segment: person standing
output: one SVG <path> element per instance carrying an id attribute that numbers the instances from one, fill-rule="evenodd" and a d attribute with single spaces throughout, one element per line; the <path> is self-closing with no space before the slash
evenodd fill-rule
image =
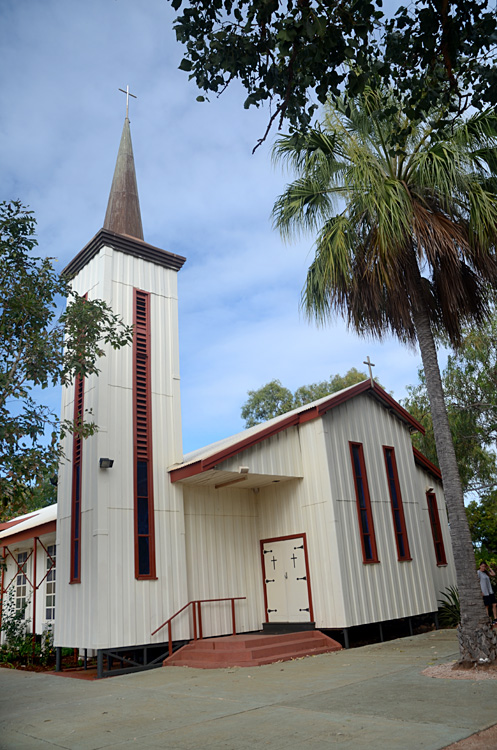
<path id="1" fill-rule="evenodd" d="M 495 596 L 489 576 L 495 576 L 495 572 L 483 561 L 481 561 L 477 574 L 479 579 L 484 602 L 488 613 L 492 620 L 493 625 L 497 625 L 497 604 Z"/>

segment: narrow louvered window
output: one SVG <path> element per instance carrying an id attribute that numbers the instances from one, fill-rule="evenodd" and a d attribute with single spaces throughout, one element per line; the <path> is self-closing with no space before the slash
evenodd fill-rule
<path id="1" fill-rule="evenodd" d="M 134 300 L 134 427 L 134 518 L 135 540 L 135 577 L 140 579 L 147 578 L 155 578 L 155 550 L 152 453 L 151 428 L 150 339 L 150 299 L 147 293 L 135 289 Z"/>
<path id="2" fill-rule="evenodd" d="M 73 441 L 72 480 L 71 534 L 70 583 L 81 583 L 81 499 L 83 440 L 81 436 L 74 432 Z M 84 412 L 84 378 L 78 375 L 75 381 L 74 420 L 75 426 L 82 425 Z"/>
<path id="3" fill-rule="evenodd" d="M 439 515 L 436 496 L 433 492 L 427 492 L 427 500 L 429 516 L 433 540 L 437 565 L 441 566 L 447 564 Z"/>
<path id="4" fill-rule="evenodd" d="M 411 560 L 403 506 L 394 448 L 383 446 L 385 462 L 391 505 L 395 538 L 396 542 L 398 559 L 400 561 L 406 561 Z"/>
<path id="5" fill-rule="evenodd" d="M 372 563 L 379 562 L 377 552 L 370 498 L 362 445 L 358 443 L 350 443 L 352 463 L 356 494 L 357 508 L 362 549 L 364 563 Z"/>

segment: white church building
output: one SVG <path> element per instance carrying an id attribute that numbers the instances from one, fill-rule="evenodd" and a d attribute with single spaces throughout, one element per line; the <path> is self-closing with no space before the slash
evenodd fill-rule
<path id="1" fill-rule="evenodd" d="M 100 676 L 105 658 L 120 660 L 124 666 L 159 664 L 170 642 L 185 642 L 195 637 L 254 632 L 270 625 L 338 630 L 436 612 L 441 591 L 456 582 L 447 516 L 439 470 L 411 445 L 411 433 L 424 428 L 372 379 L 363 382 L 189 454 L 182 453 L 177 295 L 177 275 L 186 259 L 144 242 L 129 125 L 126 117 L 104 225 L 64 270 L 78 294 L 105 300 L 125 322 L 134 325 L 134 344 L 118 351 L 109 349 L 100 364 L 101 373 L 63 389 L 61 419 L 74 419 L 90 409 L 99 431 L 85 440 L 67 437 L 63 446 L 67 460 L 59 467 L 57 504 L 0 526 L 0 544 L 6 563 L 2 570 L 2 596 L 13 595 L 18 605 L 28 599 L 27 618 L 37 633 L 53 625 L 55 647 L 75 648 L 98 655 Z"/>

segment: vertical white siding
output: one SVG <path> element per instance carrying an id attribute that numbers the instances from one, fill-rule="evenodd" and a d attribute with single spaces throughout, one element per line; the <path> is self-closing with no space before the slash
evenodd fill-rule
<path id="1" fill-rule="evenodd" d="M 263 596 L 257 519 L 258 515 L 256 495 L 250 490 L 245 491 L 230 488 L 220 489 L 185 487 L 185 523 L 188 577 L 188 600 L 245 596 L 247 601 L 235 602 L 238 633 L 260 629 L 263 621 Z M 205 604 L 202 608 L 202 614 L 204 635 L 232 633 L 231 608 L 229 601 L 217 604 Z"/>
<path id="2" fill-rule="evenodd" d="M 247 465 L 252 473 L 294 476 L 293 480 L 262 487 L 256 496 L 258 511 L 257 531 L 259 539 L 305 533 L 307 537 L 311 586 L 315 619 L 318 627 L 343 627 L 404 617 L 436 610 L 439 588 L 454 577 L 448 530 L 442 509 L 440 514 L 449 565 L 441 569 L 435 565 L 424 488 L 427 482 L 425 474 L 415 465 L 409 431 L 399 419 L 364 394 L 329 412 L 324 418 L 288 429 L 221 464 L 219 468 L 235 471 L 238 465 Z M 350 440 L 363 444 L 379 562 L 364 565 L 349 444 Z M 411 557 L 410 561 L 398 561 L 383 447 L 394 447 Z M 199 542 L 199 565 L 203 564 L 203 550 Z M 189 566 L 195 566 L 195 557 L 189 555 Z M 247 496 L 250 491 L 239 491 Z"/>
<path id="3" fill-rule="evenodd" d="M 133 351 L 131 346 L 116 352 L 109 347 L 99 365 L 100 376 L 89 378 L 85 385 L 85 408 L 93 410 L 91 418 L 98 424 L 98 433 L 83 443 L 82 480 L 82 539 L 81 584 L 69 584 L 70 556 L 71 471 L 72 440 L 66 439 L 65 452 L 69 459 L 60 469 L 58 525 L 60 548 L 56 645 L 95 649 L 158 642 L 165 638 L 164 632 L 151 639 L 151 632 L 186 602 L 186 574 L 182 488 L 170 485 L 166 467 L 181 459 L 181 428 L 179 390 L 179 361 L 176 272 L 104 247 L 79 273 L 72 284 L 79 293 L 105 300 L 127 324 L 133 323 L 133 288 L 150 292 L 152 421 L 154 476 L 155 531 L 157 580 L 135 580 L 134 570 L 132 373 Z M 63 394 L 62 413 L 65 418 L 72 418 L 74 387 L 68 387 Z M 99 470 L 99 457 L 114 458 L 114 468 Z"/>
<path id="4" fill-rule="evenodd" d="M 316 420 L 292 429 L 298 439 L 301 455 L 300 466 L 304 478 L 261 489 L 259 504 L 260 516 L 259 530 L 261 538 L 270 538 L 302 533 L 306 534 L 309 563 L 309 575 L 316 627 L 332 627 L 343 619 L 344 606 L 342 589 L 340 580 L 338 551 L 335 541 L 335 521 L 331 499 L 329 474 L 327 468 L 324 425 L 323 420 Z M 292 464 L 291 440 L 289 439 L 287 457 L 288 463 L 286 468 L 291 472 Z"/>
<path id="5" fill-rule="evenodd" d="M 418 481 L 419 493 L 419 507 L 420 525 L 423 530 L 423 538 L 425 542 L 425 552 L 426 558 L 431 567 L 434 589 L 438 600 L 447 587 L 456 585 L 456 579 L 452 545 L 446 505 L 442 485 L 432 475 L 427 473 L 420 467 L 416 465 L 415 469 Z M 426 493 L 428 487 L 432 487 L 437 500 L 437 505 L 446 557 L 447 565 L 437 565 L 436 557 L 429 515 Z"/>
<path id="6" fill-rule="evenodd" d="M 286 430 L 220 464 L 219 468 L 235 472 L 241 464 L 249 467 L 250 472 L 276 478 L 257 492 L 236 487 L 221 488 L 170 483 L 167 467 L 182 460 L 176 273 L 105 247 L 74 279 L 78 293 L 105 299 L 128 324 L 133 322 L 133 287 L 151 293 L 151 385 L 157 580 L 134 580 L 132 368 L 132 348 L 106 352 L 99 377 L 90 377 L 85 386 L 85 409 L 91 409 L 100 431 L 83 444 L 82 479 L 82 538 L 81 583 L 69 585 L 72 439 L 66 438 L 64 449 L 69 460 L 61 466 L 59 478 L 56 645 L 96 649 L 163 641 L 168 636 L 164 630 L 152 638 L 150 633 L 190 600 L 246 595 L 247 600 L 236 604 L 238 631 L 257 630 L 265 619 L 260 539 L 306 534 L 312 598 L 317 627 L 338 628 L 436 610 L 438 593 L 453 579 L 452 557 L 441 492 L 436 491 L 449 566 L 442 569 L 435 564 L 424 489 L 427 477 L 414 463 L 408 428 L 381 405 L 364 394 L 332 410 L 322 418 Z M 379 560 L 379 564 L 363 564 L 349 441 L 363 443 Z M 398 562 L 383 451 L 383 445 L 394 447 L 412 561 Z M 232 632 L 230 603 L 203 606 L 204 635 Z M 74 387 L 63 390 L 62 417 L 72 419 Z M 187 615 L 175 622 L 174 638 L 186 638 L 191 634 Z M 115 459 L 113 470 L 99 470 L 97 460 L 105 456 Z"/>
<path id="7" fill-rule="evenodd" d="M 432 567 L 426 555 L 425 531 L 419 514 L 420 492 L 408 429 L 397 419 L 365 394 L 325 415 L 325 420 L 329 425 L 328 453 L 333 495 L 337 511 L 337 542 L 340 552 L 342 579 L 346 608 L 344 625 L 350 625 L 392 619 L 436 610 L 437 606 L 432 575 Z M 379 562 L 375 564 L 363 564 L 354 482 L 348 441 L 360 442 L 363 446 Z M 383 450 L 383 446 L 393 447 L 395 452 L 412 561 L 398 562 Z"/>

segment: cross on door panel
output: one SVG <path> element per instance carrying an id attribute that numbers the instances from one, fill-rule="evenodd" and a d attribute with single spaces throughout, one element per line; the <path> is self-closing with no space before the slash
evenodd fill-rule
<path id="1" fill-rule="evenodd" d="M 308 580 L 303 536 L 290 539 L 273 540 L 269 542 L 263 542 L 262 546 L 264 565 L 264 583 L 266 588 L 267 604 L 267 621 L 272 622 L 301 622 L 310 620 L 309 607 Z"/>

